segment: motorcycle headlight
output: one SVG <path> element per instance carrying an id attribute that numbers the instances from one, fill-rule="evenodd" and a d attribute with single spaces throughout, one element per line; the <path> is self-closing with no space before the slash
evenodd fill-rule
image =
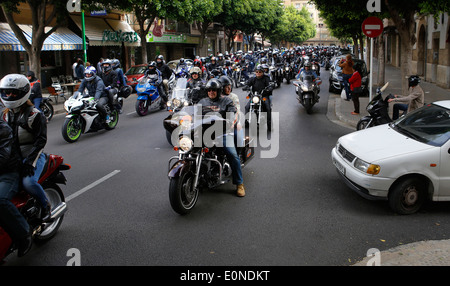
<path id="1" fill-rule="evenodd" d="M 286 67 L 285 70 L 288 71 L 289 71 L 289 67 Z"/>
<path id="2" fill-rule="evenodd" d="M 259 103 L 260 99 L 259 101 L 259 97 L 255 96 L 252 98 L 252 102 L 256 104 Z"/>
<path id="3" fill-rule="evenodd" d="M 183 105 L 184 103 L 184 106 L 188 106 L 189 104 L 189 102 L 188 101 L 184 101 Z"/>
<path id="4" fill-rule="evenodd" d="M 375 175 L 379 174 L 380 170 L 381 169 L 379 165 L 373 164 L 368 163 L 358 158 L 355 160 L 354 167 L 361 171 L 368 174 Z"/>
<path id="5" fill-rule="evenodd" d="M 305 85 L 303 85 L 301 86 L 303 91 L 306 92 L 309 90 L 307 86 Z"/>
<path id="6" fill-rule="evenodd" d="M 186 137 L 182 137 L 179 141 L 179 147 L 185 152 L 187 152 L 191 150 L 193 145 L 193 141 L 190 138 Z"/>
<path id="7" fill-rule="evenodd" d="M 176 99 L 174 99 L 173 102 L 174 107 L 179 107 L 181 104 L 180 100 Z"/>

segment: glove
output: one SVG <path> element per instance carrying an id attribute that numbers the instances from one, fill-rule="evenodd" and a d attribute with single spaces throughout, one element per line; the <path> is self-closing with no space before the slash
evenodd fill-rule
<path id="1" fill-rule="evenodd" d="M 29 177 L 33 176 L 35 172 L 35 168 L 31 165 L 26 163 L 24 165 L 23 163 L 22 170 L 22 177 Z"/>

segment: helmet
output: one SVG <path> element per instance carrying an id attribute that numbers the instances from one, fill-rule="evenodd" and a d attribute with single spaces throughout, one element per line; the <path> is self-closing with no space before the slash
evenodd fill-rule
<path id="1" fill-rule="evenodd" d="M 152 61 L 148 63 L 148 67 L 156 67 L 156 62 L 154 61 Z"/>
<path id="2" fill-rule="evenodd" d="M 102 65 L 101 63 L 102 70 L 104 73 L 109 72 L 112 68 L 112 60 L 110 59 L 105 59 L 102 63 Z"/>
<path id="3" fill-rule="evenodd" d="M 19 74 L 9 74 L 2 78 L 0 82 L 0 88 L 1 100 L 4 106 L 11 109 L 18 108 L 28 100 L 31 93 L 31 88 L 30 83 L 26 77 L 26 76 Z M 12 93 L 16 96 L 7 96 Z"/>
<path id="4" fill-rule="evenodd" d="M 311 62 L 307 61 L 309 62 L 306 62 L 304 65 L 304 67 L 307 67 L 311 68 L 312 66 Z"/>
<path id="5" fill-rule="evenodd" d="M 408 85 L 409 87 L 418 85 L 420 82 L 420 77 L 417 75 L 413 75 L 408 78 Z"/>
<path id="6" fill-rule="evenodd" d="M 88 68 L 87 66 L 84 72 L 85 76 L 85 80 L 88 81 L 92 81 L 95 77 L 96 73 L 96 69 L 92 66 L 88 66 Z"/>
<path id="7" fill-rule="evenodd" d="M 117 59 L 113 59 L 111 60 L 112 64 L 112 68 L 115 69 L 119 68 L 120 66 L 120 61 Z"/>
<path id="8" fill-rule="evenodd" d="M 219 80 L 221 82 L 223 89 L 226 86 L 230 85 L 232 91 L 233 84 L 232 81 L 228 76 L 224 75 L 220 77 Z"/>
<path id="9" fill-rule="evenodd" d="M 179 63 L 180 64 L 184 64 L 185 60 L 184 58 L 180 58 Z"/>
<path id="10" fill-rule="evenodd" d="M 269 66 L 266 64 L 262 64 L 261 66 L 264 72 L 268 72 L 269 70 Z"/>
<path id="11" fill-rule="evenodd" d="M 199 59 L 195 59 L 194 62 L 194 66 L 196 66 L 201 67 L 202 65 L 202 61 Z"/>
<path id="12" fill-rule="evenodd" d="M 261 64 L 257 65 L 257 67 L 255 68 L 255 72 L 259 70 L 259 71 L 263 71 L 264 73 L 264 68 L 262 64 Z"/>
<path id="13" fill-rule="evenodd" d="M 216 90 L 217 92 L 217 98 L 219 98 L 222 92 L 222 85 L 220 81 L 216 78 L 212 78 L 214 79 L 209 80 L 206 85 L 205 88 L 207 91 L 212 90 Z"/>
<path id="14" fill-rule="evenodd" d="M 189 72 L 191 75 L 192 77 L 192 74 L 197 73 L 200 77 L 202 74 L 202 72 L 200 68 L 196 66 L 192 68 L 191 68 Z"/>

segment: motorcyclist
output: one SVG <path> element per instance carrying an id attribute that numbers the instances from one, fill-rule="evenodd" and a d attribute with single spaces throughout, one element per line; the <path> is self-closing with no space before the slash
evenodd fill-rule
<path id="1" fill-rule="evenodd" d="M 170 93 L 169 92 L 169 85 L 168 85 L 170 77 L 172 76 L 173 72 L 170 68 L 164 61 L 164 56 L 162 55 L 158 55 L 155 60 L 156 62 L 156 68 L 161 72 L 163 81 L 163 86 L 166 94 Z"/>
<path id="2" fill-rule="evenodd" d="M 112 62 L 112 67 L 114 71 L 116 71 L 118 79 L 118 99 L 120 108 L 119 113 L 122 113 L 123 102 L 123 98 L 127 98 L 132 92 L 132 87 L 127 84 L 126 79 L 126 78 L 121 67 L 120 66 L 120 61 L 117 59 L 113 59 Z"/>
<path id="3" fill-rule="evenodd" d="M 305 63 L 303 68 L 301 69 L 300 70 L 296 78 L 301 80 L 305 75 L 309 75 L 313 76 L 314 81 L 317 77 L 318 77 L 316 73 L 311 69 L 312 65 L 309 61 Z"/>
<path id="4" fill-rule="evenodd" d="M 42 101 L 42 94 L 40 81 L 36 78 L 35 73 L 32 71 L 28 71 L 26 75 L 26 76 L 30 83 L 31 89 L 31 94 L 29 99 L 32 101 L 37 109 L 42 112 L 41 108 L 40 110 L 40 105 Z"/>
<path id="5" fill-rule="evenodd" d="M 402 102 L 400 103 L 395 103 L 393 107 L 393 120 L 398 119 L 399 115 L 399 111 L 401 110 L 405 112 L 410 112 L 414 110 L 423 106 L 424 104 L 424 93 L 423 89 L 419 85 L 420 81 L 420 77 L 416 75 L 413 75 L 408 78 L 408 84 L 409 90 L 408 88 L 409 95 L 405 96 L 395 94 L 393 98 L 388 99 L 388 102 Z"/>
<path id="6" fill-rule="evenodd" d="M 162 85 L 163 80 L 162 79 L 162 74 L 157 68 L 156 62 L 154 61 L 153 61 L 148 64 L 148 68 L 145 72 L 145 76 L 153 75 L 156 74 L 158 78 L 155 84 L 157 87 L 162 100 L 161 101 L 160 109 L 164 109 L 168 100 L 167 96 Z"/>
<path id="7" fill-rule="evenodd" d="M 207 91 L 208 97 L 200 100 L 199 104 L 212 110 L 218 111 L 223 118 L 226 118 L 226 114 L 230 112 L 235 114 L 237 110 L 231 98 L 221 95 L 222 91 L 222 87 L 221 83 L 218 79 L 214 78 L 209 80 L 205 87 Z M 224 134 L 223 141 L 224 149 L 231 166 L 232 172 L 232 180 L 234 185 L 237 185 L 237 196 L 241 197 L 245 196 L 245 192 L 241 167 L 241 163 L 234 144 L 234 136 L 231 134 Z M 235 121 L 233 125 L 237 122 Z"/>
<path id="8" fill-rule="evenodd" d="M 87 90 L 89 96 L 93 96 L 97 101 L 96 107 L 99 113 L 106 123 L 109 123 L 109 118 L 107 118 L 108 115 L 105 106 L 108 104 L 109 100 L 108 92 L 106 91 L 104 82 L 100 77 L 96 75 L 96 69 L 92 66 L 88 66 L 84 73 L 85 77 L 81 83 L 77 91 L 83 94 L 84 91 Z"/>
<path id="9" fill-rule="evenodd" d="M 263 100 L 262 103 L 264 106 L 267 113 L 267 125 L 268 131 L 272 131 L 271 116 L 271 101 L 270 97 L 272 94 L 273 86 L 271 85 L 269 76 L 265 75 L 262 65 L 258 65 L 255 70 L 256 76 L 249 79 L 246 84 L 246 87 L 244 87 L 244 90 L 249 90 L 251 87 L 251 91 L 260 93 L 265 90 L 262 95 L 270 100 Z M 251 98 L 247 103 L 245 107 L 245 114 L 249 113 Z"/>
<path id="10" fill-rule="evenodd" d="M 203 64 L 201 60 L 202 59 L 195 59 L 194 62 L 194 67 L 199 67 L 202 73 L 201 77 L 204 79 L 205 79 L 207 74 L 207 70 L 205 66 L 203 66 Z"/>
<path id="11" fill-rule="evenodd" d="M 191 78 L 188 80 L 187 84 L 187 88 L 192 90 L 190 94 L 191 99 L 194 104 L 198 103 L 201 99 L 207 97 L 206 91 L 205 88 L 205 83 L 202 78 L 202 72 L 199 67 L 194 67 L 190 70 L 190 74 Z"/>
<path id="12" fill-rule="evenodd" d="M 47 197 L 42 187 L 38 182 L 40 176 L 44 168 L 46 159 L 43 149 L 47 141 L 47 128 L 45 116 L 35 108 L 33 104 L 29 99 L 31 92 L 29 80 L 24 76 L 19 74 L 9 74 L 0 81 L 0 86 L 1 100 L 5 107 L 2 118 L 10 126 L 13 131 L 12 153 L 10 155 L 13 159 L 18 156 L 20 165 L 13 161 L 12 170 L 17 170 L 19 166 L 22 179 L 23 188 L 39 202 L 41 206 L 41 220 L 46 221 L 50 218 L 51 212 L 51 206 Z M 6 229 L 12 232 L 13 237 L 19 240 L 19 257 L 25 254 L 31 245 L 31 239 L 29 231 L 29 226 L 23 223 L 22 218 L 18 217 L 9 205 L 2 200 L 2 206 L 7 208 L 7 220 L 12 220 L 21 224 L 12 226 L 10 221 L 6 222 L 1 218 L 2 224 L 6 224 Z M 9 187 L 7 197 L 3 192 L 3 199 L 16 193 L 11 187 L 17 186 L 11 182 L 16 178 L 10 174 L 6 181 L 0 182 L 2 186 L 3 191 Z"/>
<path id="13" fill-rule="evenodd" d="M 105 86 L 105 89 L 108 95 L 109 103 L 112 107 L 115 101 L 115 97 L 118 93 L 119 89 L 119 83 L 118 85 L 119 78 L 117 73 L 113 68 L 113 62 L 111 59 L 107 59 L 103 61 L 101 65 L 102 69 L 102 73 L 101 78 Z"/>
<path id="14" fill-rule="evenodd" d="M 240 115 L 240 103 L 239 98 L 236 94 L 232 93 L 233 85 L 232 81 L 229 77 L 224 75 L 219 78 L 223 88 L 222 93 L 225 96 L 227 96 L 231 98 L 237 110 L 236 115 L 236 122 L 234 130 L 235 142 L 236 148 L 240 147 L 244 147 L 244 131 L 242 127 Z"/>
<path id="15" fill-rule="evenodd" d="M 207 66 L 208 73 L 212 73 L 210 72 L 212 71 L 218 67 L 217 60 L 216 62 L 216 57 L 212 56 L 210 62 Z"/>

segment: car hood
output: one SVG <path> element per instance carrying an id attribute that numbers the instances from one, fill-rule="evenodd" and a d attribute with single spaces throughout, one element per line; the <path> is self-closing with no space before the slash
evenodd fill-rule
<path id="1" fill-rule="evenodd" d="M 408 137 L 392 129 L 387 123 L 383 125 L 374 127 L 354 132 L 344 136 L 339 139 L 340 144 L 349 152 L 367 162 L 374 163 L 381 160 L 397 156 L 405 155 L 426 150 L 431 149 L 436 147 L 423 143 Z"/>

